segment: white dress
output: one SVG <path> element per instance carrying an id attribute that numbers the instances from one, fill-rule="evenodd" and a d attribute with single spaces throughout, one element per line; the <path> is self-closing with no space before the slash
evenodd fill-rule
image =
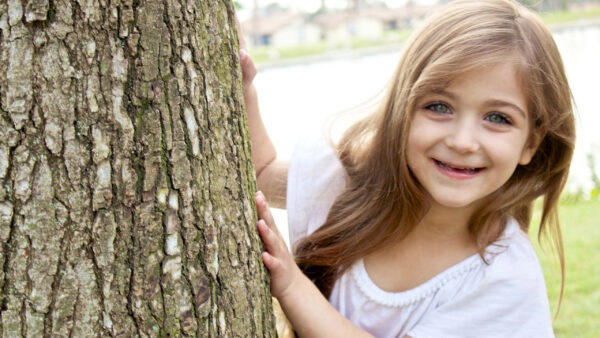
<path id="1" fill-rule="evenodd" d="M 413 289 L 396 293 L 386 292 L 373 283 L 366 272 L 362 260 L 357 261 L 335 282 L 329 301 L 339 312 L 358 326 L 377 337 L 401 337 L 408 335 L 415 338 L 430 337 L 554 337 L 543 274 L 536 255 L 527 235 L 523 232 L 515 221 L 511 219 L 497 244 L 489 247 L 486 255 L 487 265 L 477 254 L 469 257 Z M 332 148 L 321 140 L 312 140 L 298 144 L 291 159 L 288 178 L 287 206 L 292 247 L 300 239 L 315 231 L 325 221 L 329 208 L 346 183 L 344 171 Z"/>

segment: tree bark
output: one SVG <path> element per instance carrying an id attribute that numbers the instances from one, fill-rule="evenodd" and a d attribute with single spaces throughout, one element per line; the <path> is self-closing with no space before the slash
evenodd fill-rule
<path id="1" fill-rule="evenodd" d="M 0 331 L 2 337 L 75 336 L 275 336 L 267 274 L 260 260 L 261 242 L 255 231 L 254 178 L 243 104 L 233 6 L 229 0 L 9 0 L 0 2 Z"/>

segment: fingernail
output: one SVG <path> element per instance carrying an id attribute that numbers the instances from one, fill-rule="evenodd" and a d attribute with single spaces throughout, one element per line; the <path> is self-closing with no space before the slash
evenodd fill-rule
<path id="1" fill-rule="evenodd" d="M 260 228 L 268 230 L 268 226 L 267 226 L 265 221 L 261 219 L 261 220 L 258 221 L 257 224 Z"/>
<path id="2" fill-rule="evenodd" d="M 261 192 L 260 190 L 256 192 L 256 198 L 261 201 L 264 201 L 265 200 L 264 193 L 263 195 L 262 190 Z"/>
<path id="3" fill-rule="evenodd" d="M 241 60 L 245 60 L 247 58 L 248 54 L 246 50 L 242 49 L 239 50 L 239 55 Z"/>

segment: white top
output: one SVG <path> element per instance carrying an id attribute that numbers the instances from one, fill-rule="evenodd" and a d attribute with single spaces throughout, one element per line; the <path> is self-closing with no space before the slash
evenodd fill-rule
<path id="1" fill-rule="evenodd" d="M 329 301 L 343 315 L 355 324 L 377 337 L 401 337 L 408 335 L 415 338 L 428 337 L 554 337 L 548 301 L 542 271 L 533 248 L 528 238 L 515 221 L 511 220 L 499 241 L 488 248 L 486 256 L 487 264 L 477 255 L 469 257 L 413 289 L 396 293 L 385 292 L 372 282 L 365 269 L 361 258 L 335 282 Z M 321 140 L 300 143 L 296 148 L 290 162 L 287 197 L 287 206 L 292 247 L 300 239 L 315 231 L 325 220 L 332 203 L 345 185 L 345 172 L 331 147 Z"/>

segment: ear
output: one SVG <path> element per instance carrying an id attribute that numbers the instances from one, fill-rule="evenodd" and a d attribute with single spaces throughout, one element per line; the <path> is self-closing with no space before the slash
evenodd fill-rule
<path id="1" fill-rule="evenodd" d="M 525 146 L 520 157 L 519 162 L 520 165 L 525 165 L 529 164 L 531 160 L 537 151 L 538 147 L 541 142 L 542 138 L 540 134 L 534 132 L 530 137 Z"/>

